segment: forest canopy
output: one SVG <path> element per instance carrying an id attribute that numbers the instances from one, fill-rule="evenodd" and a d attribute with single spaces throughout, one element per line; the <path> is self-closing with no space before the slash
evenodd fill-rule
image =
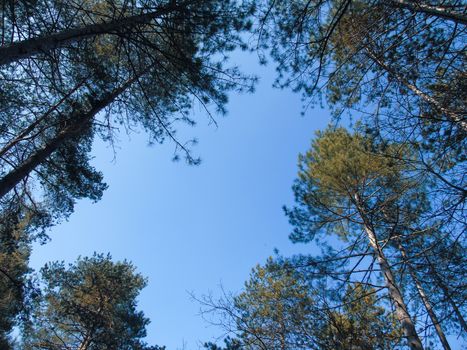
<path id="1" fill-rule="evenodd" d="M 217 117 L 226 113 L 229 96 L 242 91 L 252 93 L 258 77 L 246 75 L 233 57 L 240 50 L 252 52 L 276 69 L 275 87 L 301 93 L 304 115 L 320 108 L 330 111 L 329 126 L 312 136 L 310 148 L 298 157 L 298 176 L 292 188 L 296 203 L 283 208 L 292 228 L 290 241 L 320 247 L 320 254 L 283 256 L 279 254 L 254 268 L 241 293 L 217 299 L 206 297 L 199 299 L 205 315 L 212 315 L 226 333 L 225 349 L 355 349 L 453 349 L 452 338 L 464 340 L 467 335 L 465 273 L 467 122 L 466 38 L 467 6 L 463 1 L 387 0 L 72 0 L 1 0 L 0 87 L 0 348 L 5 349 L 164 349 L 143 342 L 149 320 L 137 308 L 136 298 L 146 282 L 129 261 L 114 262 L 108 254 L 78 258 L 74 264 L 48 263 L 38 274 L 28 265 L 34 242 L 47 243 L 49 229 L 68 219 L 81 199 L 99 201 L 108 187 L 103 174 L 92 162 L 94 145 L 97 139 L 114 148 L 119 132 L 145 132 L 150 144 L 172 143 L 176 159 L 183 158 L 189 164 L 200 165 L 200 158 L 191 152 L 196 140 L 181 138 L 177 131 L 198 122 L 192 110 L 201 109 L 208 123 L 217 125 Z M 214 350 L 224 349 L 209 341 L 204 348 Z"/>

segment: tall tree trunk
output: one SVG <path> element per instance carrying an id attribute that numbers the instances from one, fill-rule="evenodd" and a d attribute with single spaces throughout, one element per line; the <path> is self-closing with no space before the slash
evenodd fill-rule
<path id="1" fill-rule="evenodd" d="M 404 260 L 404 262 L 408 268 L 411 277 L 416 286 L 419 295 L 436 330 L 438 336 L 442 345 L 445 350 L 451 350 L 451 348 L 444 333 L 442 329 L 439 321 L 434 311 L 430 301 L 423 288 L 418 278 L 415 270 L 410 262 L 405 249 L 402 244 L 398 241 L 398 247 Z"/>
<path id="2" fill-rule="evenodd" d="M 119 87 L 110 92 L 105 94 L 99 99 L 91 102 L 91 107 L 87 112 L 79 111 L 73 112 L 69 119 L 70 123 L 53 138 L 34 153 L 20 165 L 12 170 L 0 180 L 0 199 L 11 190 L 20 182 L 24 179 L 39 165 L 49 157 L 65 142 L 83 131 L 86 125 L 88 125 L 96 115 L 113 101 L 141 76 L 141 73 L 129 80 Z"/>
<path id="3" fill-rule="evenodd" d="M 437 100 L 428 94 L 424 92 L 418 87 L 415 84 L 410 82 L 404 77 L 378 57 L 376 54 L 367 47 L 366 46 L 366 51 L 369 58 L 374 61 L 377 65 L 385 71 L 393 78 L 403 85 L 411 91 L 417 96 L 430 105 L 436 110 L 444 114 L 454 123 L 460 126 L 463 131 L 467 133 L 467 121 L 462 113 L 458 113 L 449 109 L 445 107 Z"/>
<path id="4" fill-rule="evenodd" d="M 434 267 L 432 263 L 426 255 L 424 260 L 426 260 L 430 269 L 431 274 L 432 274 L 436 281 L 437 286 L 441 289 L 445 298 L 451 306 L 464 332 L 467 332 L 467 323 L 454 300 L 452 298 L 449 289 L 438 274 Z"/>
<path id="5" fill-rule="evenodd" d="M 89 346 L 90 346 L 92 341 L 91 337 L 87 334 L 86 334 L 83 340 L 80 344 L 78 348 L 78 350 L 87 350 Z"/>
<path id="6" fill-rule="evenodd" d="M 376 234 L 369 220 L 359 195 L 355 193 L 354 198 L 358 211 L 364 223 L 364 229 L 369 240 L 369 244 L 373 249 L 384 277 L 390 298 L 394 304 L 396 316 L 401 325 L 402 328 L 409 345 L 412 350 L 423 350 L 423 345 L 418 335 L 414 324 L 411 318 L 402 294 L 397 284 L 388 261 L 381 247 L 378 242 Z"/>
<path id="7" fill-rule="evenodd" d="M 28 135 L 40 124 L 45 120 L 54 112 L 58 109 L 58 107 L 69 99 L 71 95 L 77 91 L 80 87 L 84 85 L 84 82 L 82 82 L 77 85 L 64 96 L 54 105 L 50 107 L 48 111 L 38 118 L 27 127 L 19 133 L 16 137 L 3 147 L 0 151 L 0 159 L 17 144 L 22 141 L 28 138 Z"/>
<path id="8" fill-rule="evenodd" d="M 424 13 L 424 14 L 449 20 L 459 24 L 467 25 L 467 16 L 463 13 L 448 10 L 444 7 L 423 3 L 422 1 L 400 0 L 389 0 L 394 6 L 402 8 L 407 9 L 412 12 Z"/>
<path id="9" fill-rule="evenodd" d="M 18 60 L 31 57 L 36 54 L 45 52 L 62 47 L 74 41 L 98 35 L 107 34 L 113 34 L 120 35 L 124 34 L 125 30 L 134 26 L 147 23 L 159 16 L 164 15 L 177 10 L 181 6 L 171 3 L 156 10 L 143 14 L 121 18 L 108 22 L 98 23 L 76 28 L 65 30 L 58 33 L 42 36 L 22 41 L 15 42 L 8 46 L 0 48 L 0 66 L 5 65 Z"/>

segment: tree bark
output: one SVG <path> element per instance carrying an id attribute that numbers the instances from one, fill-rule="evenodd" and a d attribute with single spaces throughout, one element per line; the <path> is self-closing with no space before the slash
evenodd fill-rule
<path id="1" fill-rule="evenodd" d="M 453 309 L 454 312 L 464 332 L 467 332 L 467 323 L 455 302 L 451 297 L 451 293 L 436 271 L 433 265 L 427 256 L 425 256 L 425 260 L 426 260 L 429 266 L 431 272 L 435 279 L 438 286 L 443 292 L 443 294 L 446 299 Z"/>
<path id="2" fill-rule="evenodd" d="M 354 197 L 357 209 L 364 223 L 364 229 L 369 240 L 369 244 L 373 249 L 384 277 L 390 298 L 394 304 L 396 316 L 401 325 L 411 350 L 423 350 L 423 345 L 418 335 L 414 324 L 411 318 L 402 294 L 397 284 L 388 261 L 381 247 L 378 242 L 375 232 L 367 217 L 364 207 L 358 194 L 355 194 Z"/>
<path id="3" fill-rule="evenodd" d="M 78 348 L 78 350 L 87 350 L 88 348 L 91 344 L 91 337 L 87 334 L 86 334 L 83 340 L 80 344 Z"/>
<path id="4" fill-rule="evenodd" d="M 385 71 L 392 77 L 398 81 L 407 88 L 420 98 L 435 108 L 435 109 L 444 114 L 454 123 L 460 126 L 463 131 L 467 133 L 467 121 L 462 114 L 457 113 L 443 106 L 434 98 L 420 89 L 414 84 L 410 82 L 400 74 L 395 71 L 392 67 L 388 66 L 385 62 L 378 58 L 376 54 L 367 47 L 366 50 L 368 57 L 372 60 L 381 68 Z"/>
<path id="5" fill-rule="evenodd" d="M 422 1 L 398 0 L 392 0 L 390 1 L 394 6 L 406 9 L 412 12 L 416 12 L 423 13 L 428 15 L 445 19 L 452 21 L 459 24 L 467 25 L 467 16 L 463 13 L 455 11 L 450 11 L 446 10 L 446 8 L 429 4 L 422 3 Z"/>
<path id="6" fill-rule="evenodd" d="M 410 262 L 405 249 L 402 244 L 398 241 L 398 247 L 404 260 L 404 262 L 408 268 L 411 277 L 416 286 L 419 295 L 435 328 L 436 331 L 442 345 L 445 350 L 451 350 L 451 348 L 444 333 L 442 329 L 439 321 L 434 311 L 430 301 L 423 288 L 418 278 L 415 270 Z"/>
<path id="7" fill-rule="evenodd" d="M 18 60 L 28 58 L 36 54 L 45 52 L 62 47 L 71 42 L 97 35 L 108 34 L 123 34 L 124 30 L 134 26 L 147 23 L 159 16 L 175 11 L 180 6 L 172 4 L 147 13 L 118 19 L 108 22 L 98 23 L 76 28 L 69 29 L 58 33 L 52 34 L 17 42 L 5 47 L 0 47 L 0 66 L 8 64 Z"/>
<path id="8" fill-rule="evenodd" d="M 12 140 L 0 150 L 0 159 L 18 143 L 25 140 L 32 131 L 42 122 L 55 111 L 56 111 L 59 106 L 63 103 L 75 92 L 85 83 L 83 82 L 76 86 L 63 97 L 45 113 L 40 117 L 33 122 L 26 128 L 22 131 Z"/>
<path id="9" fill-rule="evenodd" d="M 85 126 L 103 109 L 107 106 L 141 76 L 141 73 L 126 82 L 121 86 L 106 94 L 98 100 L 92 102 L 91 108 L 86 112 L 78 111 L 74 111 L 69 119 L 70 121 L 69 125 L 65 127 L 53 138 L 39 149 L 21 164 L 12 170 L 0 180 L 0 199 L 14 188 L 20 182 L 24 179 L 39 165 L 54 153 L 61 145 L 72 137 L 83 131 Z"/>

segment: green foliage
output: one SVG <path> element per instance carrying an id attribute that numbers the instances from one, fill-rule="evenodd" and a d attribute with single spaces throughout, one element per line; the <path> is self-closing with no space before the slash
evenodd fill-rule
<path id="1" fill-rule="evenodd" d="M 319 2 L 303 1 L 267 1 L 263 7 L 264 16 L 260 32 L 260 43 L 267 48 L 271 48 L 272 55 L 278 64 L 278 85 L 291 86 L 314 98 L 324 94 L 328 103 L 337 115 L 350 108 L 368 111 L 371 118 L 388 119 L 398 124 L 392 126 L 411 128 L 413 118 L 425 118 L 434 123 L 450 122 L 462 129 L 459 121 L 451 120 L 437 107 L 443 107 L 455 113 L 461 113 L 465 106 L 465 99 L 449 98 L 466 94 L 459 84 L 450 85 L 449 82 L 465 81 L 464 29 L 467 22 L 465 15 L 465 4 L 458 0 L 448 1 L 437 7 L 425 2 L 420 7 L 409 1 L 367 1 L 328 0 Z M 427 99 L 410 88 L 411 83 L 440 103 Z M 427 11 L 426 6 L 436 8 L 437 11 Z M 447 89 L 438 85 L 452 86 Z"/>
<path id="2" fill-rule="evenodd" d="M 66 267 L 64 263 L 57 262 L 47 264 L 41 271 L 42 279 L 45 286 L 43 296 L 36 306 L 33 315 L 32 325 L 27 329 L 24 337 L 25 349 L 48 349 L 75 348 L 91 350 L 120 349 L 140 349 L 147 348 L 141 339 L 147 334 L 145 328 L 149 321 L 142 312 L 137 310 L 137 297 L 141 290 L 146 284 L 145 279 L 135 271 L 133 265 L 126 261 L 113 263 L 110 256 L 96 255 L 90 258 L 79 258 L 76 263 Z"/>
<path id="3" fill-rule="evenodd" d="M 25 233 L 23 227 L 25 222 L 19 223 L 11 218 L 2 218 L 5 220 L 0 225 L 0 348 L 5 349 L 9 349 L 11 343 L 9 338 L 9 334 L 12 330 L 18 319 L 26 301 L 26 276 L 29 271 L 28 264 L 30 249 L 29 245 L 25 237 Z"/>
<path id="4" fill-rule="evenodd" d="M 314 104 L 329 107 L 338 123 L 346 115 L 351 121 L 360 120 L 378 137 L 396 143 L 410 144 L 420 155 L 413 165 L 429 179 L 431 190 L 429 194 L 432 207 L 431 217 L 458 225 L 458 232 L 465 226 L 466 174 L 467 125 L 465 117 L 466 101 L 465 43 L 467 18 L 465 2 L 459 0 L 445 1 L 370 1 L 327 0 L 323 1 L 267 1 L 262 8 L 263 16 L 259 30 L 261 47 L 270 49 L 278 69 L 277 85 L 303 92 L 307 107 Z"/>
<path id="5" fill-rule="evenodd" d="M 312 317 L 314 302 L 306 281 L 302 279 L 290 269 L 284 269 L 270 258 L 264 267 L 258 266 L 251 273 L 250 280 L 245 283 L 245 291 L 234 298 L 234 307 L 239 310 L 240 318 L 238 322 L 239 329 L 244 330 L 241 335 L 242 341 L 253 349 L 308 349 L 312 343 L 311 335 L 314 331 L 314 321 Z"/>
<path id="6" fill-rule="evenodd" d="M 299 157 L 299 171 L 298 178 L 293 188 L 298 206 L 291 210 L 285 210 L 295 228 L 291 238 L 295 241 L 307 241 L 313 239 L 315 234 L 323 229 L 330 233 L 337 233 L 342 239 L 346 239 L 363 223 L 357 208 L 363 202 L 368 216 L 375 222 L 382 220 L 393 212 L 394 207 L 404 201 L 408 206 L 399 215 L 405 215 L 405 220 L 413 220 L 421 210 L 426 208 L 427 204 L 419 185 L 420 180 L 413 165 L 414 156 L 411 148 L 403 144 L 380 142 L 369 134 L 356 131 L 353 135 L 343 128 L 321 131 L 313 141 L 310 151 Z"/>
<path id="7" fill-rule="evenodd" d="M 182 124 L 195 125 L 191 113 L 195 104 L 205 109 L 209 118 L 213 118 L 215 113 L 224 113 L 228 92 L 235 90 L 250 90 L 255 80 L 240 73 L 236 66 L 229 66 L 228 54 L 236 48 L 245 48 L 241 33 L 251 29 L 252 2 L 208 0 L 204 1 L 154 1 L 132 2 L 116 0 L 71 2 L 38 0 L 14 2 L 4 8 L 4 37 L 11 34 L 11 41 L 1 43 L 2 55 L 12 60 L 0 63 L 0 101 L 4 103 L 0 112 L 0 191 L 4 191 L 0 197 L 0 211 L 14 201 L 29 209 L 42 207 L 50 219 L 48 225 L 55 223 L 71 214 L 76 200 L 83 198 L 99 200 L 107 186 L 103 181 L 103 175 L 90 165 L 90 151 L 96 136 L 112 144 L 118 131 L 144 130 L 149 134 L 149 143 L 161 143 L 167 138 L 176 144 L 177 155 L 181 153 L 190 164 L 199 164 L 199 159 L 192 156 L 189 147 L 193 142 L 177 140 L 176 129 Z M 102 30 L 91 27 L 97 23 L 114 26 L 113 30 Z M 15 191 L 3 182 L 11 175 Z M 70 31 L 77 31 L 72 37 L 59 41 Z M 18 45 L 22 48 L 17 55 L 10 52 Z M 51 147 L 50 152 L 40 153 L 46 147 Z M 74 124 L 73 132 L 64 133 Z M 51 45 L 48 40 L 53 37 L 57 39 Z"/>
<path id="8" fill-rule="evenodd" d="M 299 158 L 300 166 L 299 178 L 302 180 L 311 179 L 316 182 L 318 187 L 332 191 L 342 196 L 346 196 L 361 190 L 381 178 L 394 178 L 399 175 L 404 164 L 397 160 L 403 158 L 406 150 L 401 146 L 397 145 L 377 144 L 369 137 L 365 137 L 357 132 L 352 135 L 344 128 L 334 129 L 328 129 L 323 132 L 318 132 L 312 146 L 312 150 Z"/>
<path id="9" fill-rule="evenodd" d="M 148 320 L 135 309 L 135 297 L 145 282 L 127 263 L 115 264 L 101 256 L 81 260 L 68 269 L 59 264 L 52 264 L 43 270 L 46 297 L 38 303 L 33 324 L 29 327 L 19 315 L 34 304 L 24 301 L 28 293 L 25 289 L 29 244 L 37 238 L 44 242 L 48 228 L 71 215 L 77 200 L 85 198 L 98 202 L 107 187 L 102 173 L 93 167 L 91 153 L 93 143 L 98 137 L 113 147 L 118 134 L 135 130 L 146 131 L 150 143 L 161 143 L 168 139 L 175 143 L 177 158 L 181 153 L 190 164 L 199 164 L 199 159 L 191 154 L 192 141 L 179 140 L 175 133 L 181 125 L 196 125 L 191 113 L 195 104 L 205 111 L 209 120 L 214 121 L 215 113 L 224 114 L 230 91 L 251 91 L 255 79 L 242 74 L 227 58 L 234 49 L 246 49 L 243 33 L 250 30 L 255 1 L 214 0 L 192 1 L 153 0 L 143 1 L 97 0 L 68 1 L 56 0 L 2 1 L 2 31 L 0 47 L 0 217 L 0 261 L 2 268 L 0 291 L 0 333 L 6 337 L 14 325 L 29 329 L 27 346 L 38 347 L 37 342 L 46 342 L 51 349 L 62 341 L 75 345 L 79 338 L 92 333 L 93 348 L 135 348 L 146 346 L 138 340 L 142 337 Z M 13 237 L 19 223 L 25 226 L 21 240 Z M 98 305 L 99 293 L 107 293 L 110 300 Z M 80 271 L 87 276 L 82 281 Z"/>
<path id="10" fill-rule="evenodd" d="M 242 349 L 242 345 L 240 340 L 233 338 L 228 337 L 224 339 L 225 347 L 221 347 L 211 342 L 206 343 L 203 345 L 205 349 L 210 350 L 240 350 Z"/>
<path id="11" fill-rule="evenodd" d="M 389 350 L 394 349 L 399 342 L 402 334 L 397 325 L 396 319 L 381 306 L 377 305 L 377 297 L 373 288 L 365 287 L 359 283 L 354 285 L 349 285 L 342 300 L 343 307 L 341 312 L 337 311 L 329 311 L 328 316 L 329 320 L 323 331 L 322 337 L 323 349 L 329 349 L 344 350 L 348 349 L 363 350 L 368 349 Z"/>
<path id="12" fill-rule="evenodd" d="M 315 281 L 297 268 L 292 262 L 269 259 L 264 266 L 257 266 L 252 272 L 243 292 L 236 296 L 229 302 L 224 301 L 218 304 L 209 305 L 210 310 L 218 311 L 224 317 L 219 321 L 231 333 L 235 334 L 237 338 L 225 340 L 227 349 L 267 350 L 271 349 L 292 350 L 304 349 L 335 350 L 369 350 L 392 350 L 398 345 L 401 335 L 393 317 L 378 302 L 376 291 L 372 288 L 359 284 L 349 285 L 345 292 L 341 290 L 333 291 L 325 289 L 323 285 L 314 286 Z M 221 350 L 225 349 L 212 343 L 206 343 L 205 348 L 212 350 Z"/>
<path id="13" fill-rule="evenodd" d="M 426 328 L 435 327 L 440 340 L 444 333 L 457 328 L 452 323 L 462 326 L 459 308 L 464 304 L 455 293 L 451 295 L 448 285 L 456 290 L 462 278 L 465 262 L 458 259 L 456 252 L 463 243 L 455 240 L 457 228 L 436 219 L 432 212 L 429 191 L 431 179 L 418 169 L 419 155 L 411 144 L 389 142 L 372 133 L 357 131 L 352 134 L 340 128 L 320 132 L 313 141 L 311 149 L 299 159 L 299 176 L 294 186 L 297 207 L 285 210 L 295 228 L 290 238 L 296 242 L 308 242 L 316 239 L 320 242 L 328 240 L 327 234 L 337 235 L 342 240 L 342 247 L 333 242 L 334 248 L 323 249 L 323 256 L 300 259 L 309 265 L 310 272 L 335 285 L 344 286 L 355 278 L 362 281 L 361 273 L 371 285 L 379 285 L 383 280 L 400 326 L 414 349 L 420 349 L 422 345 L 416 332 L 416 322 L 428 313 Z M 418 280 L 437 280 L 438 289 L 434 292 L 429 284 L 419 283 Z M 353 327 L 351 320 L 336 319 L 342 328 Z M 452 313 L 439 323 L 436 319 L 436 313 L 446 315 L 448 309 Z M 437 309 L 433 313 L 428 301 L 437 299 Z M 430 267 L 427 259 L 441 262 L 436 268 Z M 414 272 L 414 267 L 423 277 L 408 273 L 407 269 Z M 380 267 L 378 271 L 373 270 L 375 259 Z M 423 297 L 430 289 L 433 293 L 427 297 Z M 443 279 L 451 275 L 450 283 Z M 364 259 L 373 255 L 373 261 Z M 348 340 L 340 339 L 344 344 Z M 393 340 L 398 337 L 390 336 Z"/>

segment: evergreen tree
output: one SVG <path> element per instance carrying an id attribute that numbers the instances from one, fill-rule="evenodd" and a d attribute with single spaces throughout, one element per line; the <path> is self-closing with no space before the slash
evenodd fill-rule
<path id="1" fill-rule="evenodd" d="M 204 344 L 204 348 L 208 350 L 240 350 L 242 349 L 242 345 L 240 341 L 234 338 L 233 339 L 229 337 L 228 337 L 224 339 L 225 347 L 221 347 L 211 342 L 206 343 Z"/>
<path id="2" fill-rule="evenodd" d="M 39 0 L 33 1 L 3 3 L 3 17 L 0 76 L 2 109 L 0 113 L 0 204 L 3 209 L 12 203 L 21 203 L 25 208 L 44 207 L 48 213 L 51 223 L 70 214 L 77 199 L 85 197 L 98 201 L 106 187 L 101 174 L 89 164 L 91 145 L 96 136 L 112 143 L 117 129 L 132 130 L 139 127 L 148 132 L 150 142 L 163 142 L 167 137 L 175 143 L 177 155 L 181 152 L 191 164 L 199 162 L 189 151 L 190 142 L 178 140 L 175 134 L 178 123 L 195 124 L 190 115 L 193 104 L 197 103 L 206 109 L 209 119 L 213 118 L 212 112 L 224 113 L 228 91 L 235 89 L 250 89 L 252 80 L 239 73 L 236 68 L 227 66 L 228 53 L 238 47 L 245 48 L 240 33 L 250 29 L 250 18 L 253 8 L 249 2 L 223 1 L 214 0 L 198 1 L 85 1 L 68 2 Z"/>
<path id="3" fill-rule="evenodd" d="M 343 239 L 355 243 L 352 247 L 352 254 L 365 253 L 370 246 L 374 258 L 378 264 L 390 299 L 395 309 L 395 315 L 404 333 L 405 338 L 412 349 L 424 349 L 417 332 L 415 322 L 411 315 L 400 284 L 397 280 L 386 245 L 393 239 L 393 230 L 386 217 L 402 199 L 412 198 L 411 207 L 397 214 L 406 222 L 411 220 L 423 204 L 423 198 L 417 197 L 417 185 L 419 180 L 409 176 L 411 165 L 397 160 L 409 158 L 410 149 L 398 144 L 379 144 L 369 137 L 356 133 L 352 135 L 343 129 L 327 130 L 317 136 L 313 143 L 312 149 L 300 158 L 300 167 L 299 178 L 294 188 L 296 199 L 299 205 L 292 210 L 287 211 L 291 222 L 296 228 L 291 237 L 294 241 L 310 241 L 319 233 L 336 234 Z M 350 269 L 349 277 L 355 270 Z M 362 232 L 367 240 L 362 240 Z"/>
<path id="4" fill-rule="evenodd" d="M 0 222 L 0 321 L 0 348 L 5 349 L 10 349 L 11 341 L 9 335 L 13 328 L 24 306 L 26 289 L 26 276 L 29 271 L 28 264 L 30 249 L 23 227 L 25 222 L 20 223 L 16 220 L 17 216 L 11 215 L 9 217 L 3 216 Z"/>
<path id="5" fill-rule="evenodd" d="M 314 305 L 312 294 L 305 281 L 295 274 L 293 270 L 283 269 L 272 260 L 268 260 L 266 267 L 257 266 L 252 272 L 249 280 L 245 284 L 245 291 L 234 298 L 234 306 L 240 316 L 237 322 L 237 328 L 241 332 L 240 337 L 244 343 L 251 349 L 276 349 L 280 350 L 295 349 L 308 349 L 312 346 L 315 322 L 312 316 Z"/>
<path id="6" fill-rule="evenodd" d="M 467 133 L 466 106 L 465 40 L 467 19 L 465 2 L 456 0 L 444 1 L 368 1 L 364 0 L 310 1 L 266 1 L 261 24 L 258 30 L 260 44 L 265 48 L 270 48 L 273 59 L 277 62 L 279 74 L 277 84 L 282 87 L 290 86 L 297 91 L 302 91 L 312 104 L 326 103 L 338 121 L 347 114 L 356 120 L 355 111 L 370 128 L 385 140 L 415 144 L 421 156 L 417 161 L 419 171 L 429 174 L 434 179 L 430 191 L 432 214 L 443 220 L 458 224 L 458 232 L 466 224 L 464 211 L 466 195 L 465 171 Z"/>
<path id="7" fill-rule="evenodd" d="M 226 340 L 226 349 L 240 349 L 259 350 L 274 349 L 289 350 L 308 349 L 331 350 L 369 350 L 392 350 L 399 342 L 401 334 L 395 323 L 395 319 L 378 303 L 375 292 L 371 287 L 365 287 L 358 284 L 349 286 L 344 294 L 341 290 L 332 291 L 324 289 L 322 284 L 317 285 L 292 264 L 287 261 L 269 259 L 264 266 L 257 266 L 252 272 L 243 292 L 229 300 L 226 299 L 216 302 L 206 298 L 203 302 L 209 311 L 219 313 L 220 320 L 215 323 L 222 325 L 226 331 L 235 334 L 237 338 Z M 210 342 L 204 345 L 209 349 L 223 349 Z"/>
<path id="8" fill-rule="evenodd" d="M 113 263 L 110 256 L 96 255 L 90 258 L 79 258 L 75 264 L 70 264 L 67 268 L 63 262 L 49 263 L 40 271 L 45 288 L 42 297 L 36 305 L 33 314 L 32 324 L 26 328 L 24 336 L 24 349 L 77 349 L 81 350 L 106 349 L 160 349 L 148 347 L 141 339 L 147 334 L 145 328 L 149 321 L 142 312 L 137 310 L 137 297 L 146 283 L 145 279 L 139 274 L 135 272 L 133 265 L 126 261 Z"/>
<path id="9" fill-rule="evenodd" d="M 265 4 L 263 21 L 260 30 L 260 43 L 272 46 L 272 55 L 279 65 L 279 81 L 284 85 L 293 84 L 294 88 L 302 89 L 308 94 L 325 93 L 329 104 L 339 113 L 350 107 L 360 108 L 364 106 L 369 109 L 376 105 L 380 117 L 391 112 L 398 118 L 424 118 L 436 122 L 448 122 L 465 132 L 467 127 L 463 114 L 465 110 L 464 86 L 465 80 L 463 45 L 467 20 L 465 3 L 457 0 L 429 3 L 425 1 L 351 1 L 345 0 L 327 1 L 269 1 Z"/>
<path id="10" fill-rule="evenodd" d="M 374 289 L 370 287 L 360 284 L 348 285 L 346 292 L 341 301 L 342 306 L 340 311 L 331 310 L 327 311 L 327 322 L 322 335 L 320 335 L 323 344 L 320 349 L 329 349 L 344 350 L 348 349 L 357 350 L 373 349 L 376 350 L 392 350 L 399 343 L 400 335 L 400 329 L 396 325 L 396 320 L 381 306 L 377 302 L 377 297 Z"/>

